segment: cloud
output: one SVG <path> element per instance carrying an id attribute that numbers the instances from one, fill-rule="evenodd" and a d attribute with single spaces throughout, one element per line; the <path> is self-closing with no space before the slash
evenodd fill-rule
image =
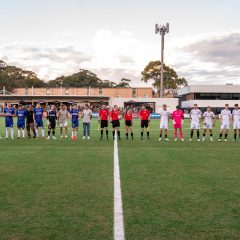
<path id="1" fill-rule="evenodd" d="M 132 79 L 132 86 L 151 86 L 151 83 L 146 84 L 141 81 L 141 72 L 150 60 L 156 60 L 160 58 L 160 44 L 156 44 L 146 43 L 138 41 L 135 36 L 128 32 L 124 31 L 115 33 L 101 28 L 89 42 L 82 42 L 78 40 L 74 33 L 70 32 L 63 33 L 62 36 L 58 36 L 54 39 L 50 39 L 46 42 L 24 42 L 10 43 L 6 39 L 0 38 L 0 58 L 10 64 L 31 70 L 37 73 L 39 77 L 45 80 L 53 79 L 61 75 L 65 75 L 73 73 L 77 71 L 81 68 L 86 68 L 96 73 L 100 78 L 117 82 L 124 78 Z M 240 31 L 222 33 L 209 33 L 186 37 L 179 39 L 174 39 L 166 42 L 165 57 L 166 64 L 175 68 L 180 77 L 184 77 L 188 80 L 190 84 L 222 84 L 230 82 L 235 83 L 240 83 Z"/>

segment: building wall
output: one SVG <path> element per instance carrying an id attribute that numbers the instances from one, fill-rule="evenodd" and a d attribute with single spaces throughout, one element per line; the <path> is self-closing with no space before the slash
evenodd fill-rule
<path id="1" fill-rule="evenodd" d="M 175 110 L 177 105 L 178 105 L 178 98 L 138 98 L 134 99 L 132 98 L 111 98 L 109 104 L 111 106 L 117 105 L 122 108 L 124 107 L 124 102 L 128 102 L 132 100 L 134 100 L 134 102 L 154 102 L 156 107 L 156 113 L 159 113 L 161 110 L 162 109 L 162 105 L 165 104 L 168 106 L 168 110 L 171 111 L 171 112 Z"/>
<path id="2" fill-rule="evenodd" d="M 132 98 L 134 97 L 143 98 L 149 97 L 147 98 L 152 98 L 153 96 L 152 92 L 152 88 L 137 88 L 133 90 L 133 88 L 105 88 L 101 89 L 95 88 L 46 88 L 27 88 L 29 89 L 22 88 L 18 88 L 14 90 L 14 94 L 16 95 L 23 96 L 27 95 L 30 96 L 34 95 L 43 96 L 49 95 L 49 96 L 53 95 L 57 96 L 68 95 L 72 95 L 89 96 L 87 95 L 94 96 L 119 97 Z M 133 95 L 133 91 L 135 91 L 135 96 Z"/>

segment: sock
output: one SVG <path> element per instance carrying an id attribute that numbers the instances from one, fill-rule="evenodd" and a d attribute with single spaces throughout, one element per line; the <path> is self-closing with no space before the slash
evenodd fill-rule
<path id="1" fill-rule="evenodd" d="M 200 131 L 197 131 L 197 139 L 201 138 L 200 137 Z"/>
<path id="2" fill-rule="evenodd" d="M 225 134 L 225 139 L 227 139 L 228 135 L 229 134 Z"/>
<path id="3" fill-rule="evenodd" d="M 51 132 L 52 131 L 48 130 L 48 136 L 50 137 Z"/>
<path id="4" fill-rule="evenodd" d="M 237 135 L 237 134 L 234 134 L 234 138 L 236 141 Z"/>
<path id="5" fill-rule="evenodd" d="M 22 129 L 22 137 L 25 138 L 25 131 L 26 130 Z"/>
<path id="6" fill-rule="evenodd" d="M 126 137 L 128 140 L 128 133 L 126 133 Z"/>
<path id="7" fill-rule="evenodd" d="M 183 138 L 183 133 L 184 132 L 180 131 L 180 136 L 182 140 Z"/>
<path id="8" fill-rule="evenodd" d="M 131 136 L 133 140 L 133 133 L 131 133 Z"/>
<path id="9" fill-rule="evenodd" d="M 166 136 L 165 134 L 165 139 L 168 138 L 167 134 Z"/>
<path id="10" fill-rule="evenodd" d="M 74 136 L 77 137 L 77 131 L 75 130 L 74 132 Z"/>
<path id="11" fill-rule="evenodd" d="M 108 130 L 106 130 L 106 135 L 108 139 Z"/>
<path id="12" fill-rule="evenodd" d="M 72 137 L 74 137 L 74 131 L 72 131 Z"/>
<path id="13" fill-rule="evenodd" d="M 6 128 L 6 138 L 8 138 L 8 128 Z"/>
<path id="14" fill-rule="evenodd" d="M 150 134 L 148 130 L 147 132 L 147 136 L 149 139 Z"/>
<path id="15" fill-rule="evenodd" d="M 210 134 L 210 137 L 213 137 L 213 134 Z"/>
<path id="16" fill-rule="evenodd" d="M 113 131 L 112 134 L 113 134 L 113 138 L 115 138 L 115 131 Z"/>
<path id="17" fill-rule="evenodd" d="M 117 133 L 119 139 L 120 137 L 120 131 L 118 129 Z"/>
<path id="18" fill-rule="evenodd" d="M 143 132 L 141 132 L 141 138 L 143 138 Z"/>
<path id="19" fill-rule="evenodd" d="M 203 134 L 203 137 L 207 136 L 205 135 L 207 134 Z M 211 137 L 211 134 L 210 135 Z"/>
<path id="20" fill-rule="evenodd" d="M 20 129 L 18 129 L 18 138 L 20 138 Z"/>
<path id="21" fill-rule="evenodd" d="M 39 136 L 38 133 L 38 128 L 35 129 L 36 134 L 37 138 Z"/>
<path id="22" fill-rule="evenodd" d="M 55 130 L 52 131 L 53 136 L 55 136 Z"/>
<path id="23" fill-rule="evenodd" d="M 162 138 L 162 134 L 160 133 L 159 137 L 160 135 L 160 138 Z"/>
<path id="24" fill-rule="evenodd" d="M 220 139 L 222 139 L 222 135 L 224 134 L 220 133 L 219 138 Z"/>
<path id="25" fill-rule="evenodd" d="M 174 130 L 174 137 L 176 140 L 177 136 L 177 130 Z"/>
<path id="26" fill-rule="evenodd" d="M 103 136 L 103 128 L 101 131 L 101 139 Z"/>
<path id="27" fill-rule="evenodd" d="M 41 130 L 42 134 L 42 137 L 46 136 L 45 135 L 44 129 Z"/>
<path id="28" fill-rule="evenodd" d="M 193 136 L 193 130 L 191 130 L 190 137 L 192 140 Z"/>
<path id="29" fill-rule="evenodd" d="M 14 129 L 12 128 L 10 129 L 11 135 L 12 140 L 14 137 Z"/>

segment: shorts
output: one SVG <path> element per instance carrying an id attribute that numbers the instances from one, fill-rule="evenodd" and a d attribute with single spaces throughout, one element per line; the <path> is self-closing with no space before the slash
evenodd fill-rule
<path id="1" fill-rule="evenodd" d="M 56 127 L 56 122 L 49 122 L 48 127 L 48 129 L 55 129 Z"/>
<path id="2" fill-rule="evenodd" d="M 66 121 L 63 123 L 59 123 L 59 127 L 61 128 L 66 127 L 68 126 L 68 122 Z"/>
<path id="3" fill-rule="evenodd" d="M 141 123 L 141 128 L 148 128 L 149 126 L 149 120 L 142 120 Z"/>
<path id="4" fill-rule="evenodd" d="M 6 122 L 5 123 L 6 128 L 13 128 L 13 121 L 8 122 L 10 121 L 8 121 Z"/>
<path id="5" fill-rule="evenodd" d="M 233 128 L 234 130 L 239 129 L 240 129 L 240 121 L 236 121 L 238 122 L 233 122 Z"/>
<path id="6" fill-rule="evenodd" d="M 17 124 L 17 128 L 20 129 L 22 128 L 23 130 L 25 127 L 25 123 L 23 122 L 18 122 Z"/>
<path id="7" fill-rule="evenodd" d="M 72 121 L 72 128 L 78 128 L 79 126 L 79 122 L 78 121 L 74 121 L 73 123 Z"/>
<path id="8" fill-rule="evenodd" d="M 118 120 L 113 120 L 112 123 L 112 127 L 115 128 L 120 127 L 120 121 Z"/>
<path id="9" fill-rule="evenodd" d="M 213 123 L 211 122 L 205 122 L 204 125 L 204 129 L 213 129 Z"/>
<path id="10" fill-rule="evenodd" d="M 132 121 L 131 120 L 127 120 L 126 119 L 125 124 L 127 127 L 131 127 L 132 125 Z"/>
<path id="11" fill-rule="evenodd" d="M 101 126 L 101 128 L 108 128 L 108 120 L 101 120 L 100 124 Z"/>
<path id="12" fill-rule="evenodd" d="M 36 127 L 42 127 L 43 129 L 43 121 L 41 119 L 40 121 L 36 121 L 35 124 Z"/>
<path id="13" fill-rule="evenodd" d="M 221 129 L 230 129 L 230 123 L 228 122 L 223 122 L 221 125 Z"/>
<path id="14" fill-rule="evenodd" d="M 191 129 L 195 129 L 199 130 L 200 129 L 200 125 L 199 122 L 191 122 L 190 130 Z"/>
<path id="15" fill-rule="evenodd" d="M 160 123 L 160 129 L 168 129 L 168 122 L 162 121 Z"/>
<path id="16" fill-rule="evenodd" d="M 174 126 L 175 129 L 182 129 L 182 124 L 180 123 L 175 123 Z"/>

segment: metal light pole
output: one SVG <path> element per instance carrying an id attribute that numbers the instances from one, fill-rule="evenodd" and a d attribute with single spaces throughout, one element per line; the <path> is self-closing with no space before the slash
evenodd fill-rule
<path id="1" fill-rule="evenodd" d="M 161 37 L 161 72 L 160 89 L 160 98 L 163 98 L 164 88 L 164 75 L 163 77 L 164 73 L 163 69 L 164 67 L 164 38 L 166 33 L 169 33 L 169 23 L 165 24 L 167 25 L 160 25 L 156 24 L 155 26 L 155 30 L 156 34 L 160 33 Z"/>

